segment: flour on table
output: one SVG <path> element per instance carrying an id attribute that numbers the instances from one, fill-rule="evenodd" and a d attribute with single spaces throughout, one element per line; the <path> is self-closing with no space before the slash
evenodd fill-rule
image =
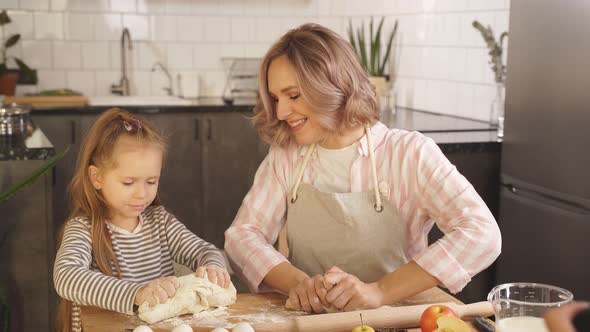
<path id="1" fill-rule="evenodd" d="M 139 308 L 139 318 L 150 324 L 166 319 L 189 313 L 198 313 L 213 307 L 221 307 L 233 304 L 236 300 L 236 290 L 232 283 L 227 289 L 213 283 L 206 279 L 197 277 L 193 274 L 178 278 L 180 286 L 176 291 L 175 295 L 163 303 L 150 308 L 146 301 Z"/>

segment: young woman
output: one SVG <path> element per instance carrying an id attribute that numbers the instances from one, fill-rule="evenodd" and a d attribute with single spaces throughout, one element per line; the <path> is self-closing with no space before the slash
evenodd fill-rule
<path id="1" fill-rule="evenodd" d="M 262 284 L 289 295 L 288 305 L 311 312 L 320 312 L 331 306 L 343 310 L 377 307 L 399 301 L 431 287 L 442 285 L 454 293 L 460 291 L 473 276 L 491 264 L 500 253 L 501 240 L 496 221 L 472 186 L 445 157 L 434 142 L 419 133 L 388 128 L 379 122 L 374 88 L 357 60 L 351 45 L 333 31 L 316 24 L 306 24 L 288 32 L 273 45 L 264 58 L 259 75 L 259 99 L 255 108 L 254 124 L 263 139 L 271 143 L 269 154 L 260 166 L 251 189 L 247 195 L 232 225 L 226 232 L 225 249 L 230 259 L 253 291 L 258 291 Z M 272 246 L 286 224 L 289 254 L 286 258 Z M 428 247 L 427 235 L 435 222 L 446 235 Z"/>
<path id="2" fill-rule="evenodd" d="M 58 331 L 81 331 L 80 312 L 79 305 L 89 305 L 133 315 L 134 307 L 147 301 L 151 307 L 174 295 L 178 284 L 174 276 L 173 261 L 196 270 L 196 276 L 206 277 L 224 287 L 228 287 L 230 282 L 223 256 L 217 248 L 194 235 L 171 214 L 158 204 L 157 191 L 166 145 L 164 139 L 151 124 L 120 109 L 112 109 L 102 114 L 90 130 L 82 146 L 75 175 L 70 186 L 73 210 L 69 219 L 64 226 L 62 240 L 55 260 L 54 279 L 56 291 L 62 299 L 57 320 Z"/>

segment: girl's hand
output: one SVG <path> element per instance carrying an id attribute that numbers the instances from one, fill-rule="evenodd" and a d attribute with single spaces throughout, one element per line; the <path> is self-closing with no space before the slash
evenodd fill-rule
<path id="1" fill-rule="evenodd" d="M 224 288 L 228 288 L 230 283 L 231 279 L 227 270 L 218 266 L 214 265 L 208 265 L 204 266 L 198 267 L 195 273 L 196 276 L 207 279 L 212 282 L 215 283 Z"/>
<path id="2" fill-rule="evenodd" d="M 383 293 L 376 283 L 364 283 L 355 276 L 347 273 L 334 266 L 327 271 L 323 278 L 326 285 L 334 285 L 328 292 L 326 296 L 326 301 L 339 310 L 350 311 L 361 309 L 370 309 L 377 308 L 383 305 Z"/>
<path id="3" fill-rule="evenodd" d="M 156 305 L 160 303 L 164 303 L 167 299 L 173 297 L 175 293 L 177 288 L 180 286 L 178 280 L 173 275 L 168 277 L 164 277 L 153 280 L 141 288 L 137 293 L 135 299 L 135 304 L 140 305 L 147 302 L 150 307 L 154 307 Z"/>
<path id="4" fill-rule="evenodd" d="M 327 289 L 324 287 L 323 278 L 320 274 L 315 276 L 306 278 L 296 286 L 290 289 L 288 298 L 285 305 L 287 309 L 302 310 L 310 313 L 312 312 L 319 313 L 324 312 L 326 307 L 329 307 L 329 303 L 326 300 Z"/>

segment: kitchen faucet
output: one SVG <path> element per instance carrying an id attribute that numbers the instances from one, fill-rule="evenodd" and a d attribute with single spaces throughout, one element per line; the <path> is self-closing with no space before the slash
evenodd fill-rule
<path id="1" fill-rule="evenodd" d="M 173 95 L 172 84 L 172 78 L 170 73 L 167 69 L 162 63 L 158 61 L 153 66 L 151 70 L 153 72 L 157 71 L 156 70 L 159 66 L 161 69 L 166 75 L 168 79 L 168 87 L 165 87 L 162 89 L 166 91 L 168 96 L 172 96 Z"/>
<path id="2" fill-rule="evenodd" d="M 123 96 L 130 96 L 129 80 L 127 76 L 126 60 L 125 40 L 128 39 L 128 49 L 132 51 L 132 43 L 129 30 L 128 28 L 124 28 L 122 32 L 120 44 L 121 44 L 121 77 L 119 85 L 111 84 L 111 93 L 115 94 L 119 94 Z"/>

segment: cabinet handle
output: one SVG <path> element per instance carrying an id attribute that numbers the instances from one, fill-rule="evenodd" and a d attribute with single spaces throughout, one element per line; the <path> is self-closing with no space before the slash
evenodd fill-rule
<path id="1" fill-rule="evenodd" d="M 207 140 L 210 141 L 212 140 L 212 123 L 211 119 L 207 119 L 208 130 L 207 133 Z"/>
<path id="2" fill-rule="evenodd" d="M 75 121 L 71 120 L 70 119 L 70 124 L 71 140 L 71 144 L 75 144 L 76 140 L 75 123 Z"/>
<path id="3" fill-rule="evenodd" d="M 199 137 L 200 127 L 199 119 L 195 119 L 195 134 L 194 139 L 195 141 L 199 141 Z"/>

